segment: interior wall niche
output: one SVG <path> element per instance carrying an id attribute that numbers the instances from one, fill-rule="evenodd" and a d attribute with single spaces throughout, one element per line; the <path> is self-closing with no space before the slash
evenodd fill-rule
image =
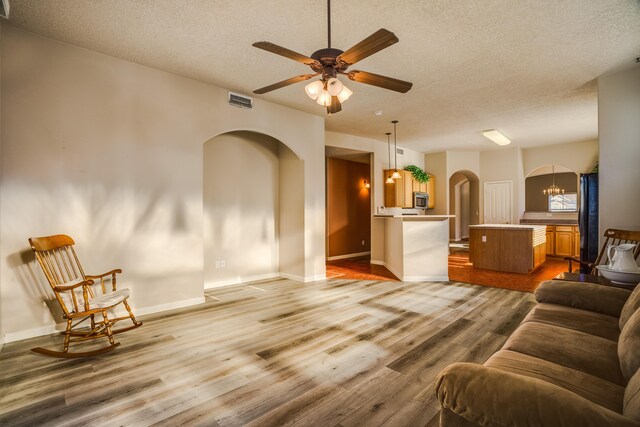
<path id="1" fill-rule="evenodd" d="M 286 259 L 287 268 L 296 270 L 289 274 L 304 273 L 295 269 L 304 263 L 302 246 L 303 230 L 304 201 L 302 184 L 292 184 L 288 181 L 301 181 L 298 169 L 302 170 L 302 162 L 284 144 L 269 136 L 255 132 L 237 131 L 217 136 L 204 144 L 203 193 L 204 223 L 204 277 L 205 287 L 212 287 L 278 276 L 281 272 L 281 241 L 285 238 L 285 244 L 292 248 L 295 259 Z M 283 233 L 282 218 L 283 214 L 289 222 Z"/>
<path id="2" fill-rule="evenodd" d="M 543 190 L 550 187 L 555 179 L 555 184 L 564 189 L 566 193 L 578 193 L 578 178 L 576 173 L 572 172 L 563 172 L 561 173 L 555 173 L 555 177 L 551 174 L 546 174 L 526 177 L 525 182 L 525 210 L 528 212 L 548 212 L 548 195 L 543 194 Z"/>

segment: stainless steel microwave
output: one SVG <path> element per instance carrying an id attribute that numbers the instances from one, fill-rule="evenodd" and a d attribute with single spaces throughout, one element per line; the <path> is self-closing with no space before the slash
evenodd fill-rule
<path id="1" fill-rule="evenodd" d="M 429 201 L 429 195 L 428 193 L 420 192 L 413 192 L 413 208 L 422 209 L 428 209 Z"/>

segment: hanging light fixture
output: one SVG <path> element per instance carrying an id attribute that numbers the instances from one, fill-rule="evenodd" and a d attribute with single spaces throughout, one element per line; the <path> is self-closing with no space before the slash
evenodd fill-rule
<path id="1" fill-rule="evenodd" d="M 394 171 L 392 175 L 390 176 L 394 179 L 397 179 L 402 177 L 400 173 L 398 172 L 397 167 L 397 139 L 396 126 L 398 122 L 398 120 L 393 120 L 392 123 L 393 123 L 394 131 Z"/>
<path id="2" fill-rule="evenodd" d="M 389 164 L 389 168 L 391 168 L 391 164 L 390 147 L 390 137 L 391 133 L 387 131 L 386 136 L 387 134 L 388 146 L 388 152 Z M 386 180 L 385 183 L 389 184 L 393 184 L 394 182 L 394 180 L 391 175 L 389 175 Z"/>
<path id="3" fill-rule="evenodd" d="M 552 185 L 542 191 L 544 195 L 549 195 L 553 196 L 566 193 L 564 192 L 566 191 L 555 184 L 555 172 L 554 165 L 552 165 Z"/>

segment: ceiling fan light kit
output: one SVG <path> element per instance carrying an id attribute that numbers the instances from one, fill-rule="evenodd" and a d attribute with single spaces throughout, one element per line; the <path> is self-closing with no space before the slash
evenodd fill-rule
<path id="1" fill-rule="evenodd" d="M 330 0 L 327 0 L 328 32 L 328 47 L 315 52 L 309 57 L 266 41 L 253 43 L 253 46 L 288 58 L 304 64 L 310 67 L 314 73 L 301 75 L 255 90 L 255 94 L 262 94 L 321 75 L 320 79 L 305 86 L 305 91 L 309 97 L 325 108 L 329 115 L 341 111 L 341 105 L 354 93 L 337 78 L 338 74 L 346 75 L 350 80 L 404 93 L 411 89 L 412 83 L 359 70 L 346 71 L 350 66 L 398 42 L 398 38 L 391 32 L 382 28 L 344 52 L 339 49 L 331 48 L 331 27 Z"/>

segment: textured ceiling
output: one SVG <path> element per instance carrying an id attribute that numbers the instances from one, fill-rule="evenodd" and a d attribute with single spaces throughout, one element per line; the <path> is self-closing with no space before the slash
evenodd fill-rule
<path id="1" fill-rule="evenodd" d="M 602 74 L 635 66 L 634 58 L 640 56 L 640 0 L 469 0 L 461 1 L 375 0 L 333 0 L 332 5 L 332 45 L 345 50 L 381 27 L 394 32 L 401 41 L 351 67 L 414 82 L 413 89 L 405 95 L 346 80 L 354 95 L 344 104 L 342 112 L 326 119 L 326 129 L 384 140 L 392 119 L 398 119 L 398 141 L 402 146 L 427 152 L 449 149 L 494 149 L 498 147 L 480 134 L 483 129 L 497 128 L 518 146 L 529 147 L 597 138 L 597 90 L 595 79 Z M 108 0 L 12 0 L 9 23 L 59 40 L 247 94 L 260 87 L 309 71 L 305 65 L 251 47 L 252 42 L 266 40 L 307 55 L 326 46 L 326 2 L 317 0 Z M 324 110 L 305 96 L 303 82 L 259 97 L 321 116 Z M 375 109 L 384 111 L 381 116 L 374 115 Z"/>

